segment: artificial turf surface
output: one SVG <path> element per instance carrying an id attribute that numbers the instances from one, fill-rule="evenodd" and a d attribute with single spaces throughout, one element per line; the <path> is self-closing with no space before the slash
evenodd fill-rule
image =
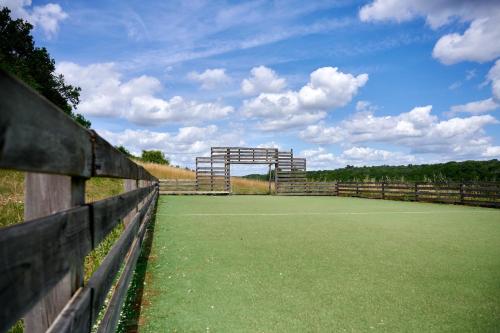
<path id="1" fill-rule="evenodd" d="M 140 332 L 367 332 L 376 331 L 399 332 L 500 332 L 500 210 L 473 207 L 349 198 L 324 197 L 230 196 L 225 197 L 189 196 L 160 196 L 151 254 L 147 269 L 140 324 Z"/>

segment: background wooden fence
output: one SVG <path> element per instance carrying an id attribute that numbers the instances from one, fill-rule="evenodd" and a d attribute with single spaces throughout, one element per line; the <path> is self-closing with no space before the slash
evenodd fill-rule
<path id="1" fill-rule="evenodd" d="M 197 181 L 194 179 L 160 179 L 159 184 L 160 194 L 178 194 L 191 193 L 197 191 Z"/>
<path id="2" fill-rule="evenodd" d="M 496 207 L 500 207 L 500 182 L 462 182 L 432 183 L 416 182 L 412 183 L 406 182 L 296 182 L 280 186 L 280 195 L 323 195 L 346 196 L 385 199 L 436 202 L 476 205 Z"/>
<path id="3" fill-rule="evenodd" d="M 105 311 L 97 329 L 98 333 L 114 331 L 135 266 L 147 226 L 154 211 L 158 194 L 157 180 L 143 168 L 131 161 L 98 135 L 81 127 L 51 103 L 18 80 L 0 70 L 0 168 L 6 168 L 27 171 L 25 193 L 25 222 L 1 229 L 0 234 L 0 332 L 6 331 L 19 319 L 24 317 L 26 332 L 90 332 L 100 312 Z M 85 204 L 85 181 L 91 177 L 112 177 L 125 179 L 126 192 L 122 194 L 89 204 Z M 83 266 L 85 256 L 100 244 L 111 231 L 123 220 L 125 229 L 97 270 L 84 285 Z M 114 281 L 117 281 L 107 306 L 103 306 Z"/>
<path id="4" fill-rule="evenodd" d="M 316 195 L 347 196 L 380 199 L 434 202 L 500 207 L 500 182 L 451 182 L 445 183 L 411 182 L 315 182 L 298 180 L 279 183 L 278 195 Z M 197 192 L 197 185 L 195 180 L 189 179 L 161 179 L 160 184 L 160 194 L 188 194 Z"/>

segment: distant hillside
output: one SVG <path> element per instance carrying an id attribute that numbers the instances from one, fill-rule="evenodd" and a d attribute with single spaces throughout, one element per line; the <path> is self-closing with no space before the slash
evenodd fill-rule
<path id="1" fill-rule="evenodd" d="M 336 180 L 345 181 L 360 181 L 369 180 L 373 181 L 390 180 L 419 181 L 500 181 L 500 161 L 495 159 L 487 161 L 475 161 L 451 162 L 436 164 L 389 166 L 356 167 L 350 166 L 333 170 L 307 171 L 307 178 L 311 180 L 320 181 L 332 181 Z M 247 178 L 265 180 L 269 176 L 252 174 L 244 177 Z"/>

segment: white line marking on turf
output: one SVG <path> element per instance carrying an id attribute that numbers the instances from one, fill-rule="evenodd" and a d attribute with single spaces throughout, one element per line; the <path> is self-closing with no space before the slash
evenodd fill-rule
<path id="1" fill-rule="evenodd" d="M 415 211 L 393 211 L 385 212 L 381 211 L 379 212 L 321 212 L 291 213 L 191 213 L 173 214 L 157 213 L 157 215 L 164 216 L 286 216 L 309 215 L 361 215 L 384 214 L 424 214 L 447 213 L 465 213 L 462 211 L 431 211 L 427 212 Z M 479 212 L 486 212 L 491 213 L 492 211 L 475 210 L 474 213 Z"/>

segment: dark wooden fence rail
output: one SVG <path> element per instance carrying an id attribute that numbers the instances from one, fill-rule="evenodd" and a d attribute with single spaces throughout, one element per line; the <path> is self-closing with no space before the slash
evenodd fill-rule
<path id="1" fill-rule="evenodd" d="M 384 199 L 417 201 L 450 203 L 496 207 L 500 207 L 500 182 L 463 182 L 429 183 L 419 182 L 415 183 L 397 182 L 292 182 L 285 184 L 281 184 L 279 190 L 281 195 L 326 195 L 347 196 Z"/>
<path id="2" fill-rule="evenodd" d="M 135 266 L 147 226 L 152 216 L 158 195 L 158 181 L 142 167 L 134 163 L 94 132 L 81 127 L 51 103 L 18 80 L 0 70 L 0 168 L 5 168 L 26 171 L 25 204 L 25 222 L 0 229 L 0 332 L 5 332 L 19 319 L 24 317 L 26 332 L 90 332 L 101 311 L 105 311 L 98 328 L 98 332 L 110 332 L 115 329 L 128 286 Z M 91 177 L 112 177 L 125 179 L 125 193 L 89 204 L 85 204 L 85 181 Z M 111 231 L 123 220 L 125 229 L 100 266 L 87 283 L 83 282 L 83 265 L 85 256 L 100 244 Z M 104 308 L 104 302 L 116 278 L 117 284 L 113 291 L 108 306 Z"/>

